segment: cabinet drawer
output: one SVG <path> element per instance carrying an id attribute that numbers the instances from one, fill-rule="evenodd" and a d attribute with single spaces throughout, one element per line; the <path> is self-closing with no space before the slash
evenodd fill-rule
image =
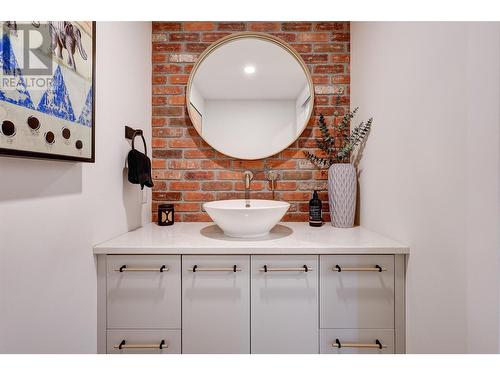
<path id="1" fill-rule="evenodd" d="M 181 327 L 181 289 L 180 256 L 152 255 L 112 255 L 107 257 L 107 328 L 170 329 L 176 329 Z M 162 271 L 160 273 L 161 266 L 165 266 Z"/>
<path id="2" fill-rule="evenodd" d="M 181 330 L 107 330 L 107 354 L 181 354 Z M 122 346 L 120 350 L 120 343 Z"/>
<path id="3" fill-rule="evenodd" d="M 249 277 L 250 261 L 249 256 L 218 255 L 206 256 L 192 255 L 182 257 L 182 299 L 183 303 L 182 318 L 183 340 L 182 345 L 184 353 L 250 353 L 250 284 Z"/>
<path id="4" fill-rule="evenodd" d="M 394 354 L 394 331 L 390 329 L 363 329 L 359 330 L 353 329 L 320 329 L 320 354 Z"/>
<path id="5" fill-rule="evenodd" d="M 252 267 L 251 292 L 252 296 L 251 317 L 251 353 L 318 353 L 318 257 L 314 255 L 257 255 L 252 257 Z M 303 266 L 307 266 L 307 271 Z"/>
<path id="6" fill-rule="evenodd" d="M 394 255 L 325 255 L 320 257 L 320 328 L 394 328 Z"/>

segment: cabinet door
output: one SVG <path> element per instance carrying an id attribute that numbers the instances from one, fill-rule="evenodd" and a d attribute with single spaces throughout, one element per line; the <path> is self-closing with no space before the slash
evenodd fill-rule
<path id="1" fill-rule="evenodd" d="M 318 353 L 318 257 L 314 255 L 254 255 L 252 259 L 251 297 L 252 301 L 251 312 L 251 353 Z M 303 266 L 307 266 L 307 271 Z"/>
<path id="2" fill-rule="evenodd" d="M 394 255 L 321 255 L 320 260 L 320 288 L 321 292 L 320 303 L 320 328 L 353 328 L 357 329 L 394 328 Z"/>
<path id="3" fill-rule="evenodd" d="M 250 261 L 249 256 L 203 255 L 190 255 L 182 257 L 182 299 L 183 303 L 182 320 L 182 353 L 250 353 L 250 289 L 249 275 Z"/>
<path id="4" fill-rule="evenodd" d="M 321 354 L 394 354 L 394 331 L 390 329 L 363 329 L 359 330 L 353 329 L 320 329 L 320 346 Z"/>
<path id="5" fill-rule="evenodd" d="M 107 259 L 107 329 L 125 329 L 129 328 L 140 329 L 167 329 L 180 328 L 181 304 L 180 291 L 181 287 L 180 266 L 180 256 L 158 255 L 109 255 Z M 162 271 L 160 273 L 161 266 L 165 266 Z"/>
<path id="6" fill-rule="evenodd" d="M 181 354 L 181 334 L 180 330 L 107 330 L 107 354 Z"/>

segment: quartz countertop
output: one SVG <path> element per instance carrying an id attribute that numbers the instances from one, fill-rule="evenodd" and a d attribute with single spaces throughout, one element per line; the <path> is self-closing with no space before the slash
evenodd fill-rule
<path id="1" fill-rule="evenodd" d="M 99 244 L 94 247 L 94 254 L 409 254 L 409 247 L 376 233 L 361 227 L 342 229 L 333 227 L 328 223 L 320 227 L 310 227 L 307 223 L 283 222 L 274 227 L 267 237 L 256 239 L 239 239 L 227 237 L 214 223 L 205 222 L 189 223 L 176 223 L 172 226 L 159 226 L 155 223 L 151 223 L 110 240 Z"/>

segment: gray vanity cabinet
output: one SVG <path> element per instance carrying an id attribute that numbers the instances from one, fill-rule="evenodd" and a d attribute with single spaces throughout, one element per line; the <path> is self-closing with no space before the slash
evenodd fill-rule
<path id="1" fill-rule="evenodd" d="M 106 283 L 107 329 L 179 329 L 181 324 L 180 286 L 180 256 L 172 255 L 109 255 L 106 262 Z"/>
<path id="2" fill-rule="evenodd" d="M 387 328 L 394 329 L 394 255 L 321 255 L 320 260 L 321 268 L 320 272 L 321 296 L 321 328 L 365 328 L 374 329 Z"/>
<path id="3" fill-rule="evenodd" d="M 182 257 L 182 353 L 250 353 L 250 255 L 187 255 Z"/>
<path id="4" fill-rule="evenodd" d="M 253 255 L 252 260 L 251 293 L 251 353 L 318 353 L 318 255 Z"/>

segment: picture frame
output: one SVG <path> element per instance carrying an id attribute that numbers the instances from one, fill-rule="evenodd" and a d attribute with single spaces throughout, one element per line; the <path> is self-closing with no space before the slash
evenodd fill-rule
<path id="1" fill-rule="evenodd" d="M 96 23 L 92 21 L 67 21 L 25 22 L 5 21 L 0 23 L 2 33 L 0 41 L 0 155 L 95 163 L 95 99 Z"/>

